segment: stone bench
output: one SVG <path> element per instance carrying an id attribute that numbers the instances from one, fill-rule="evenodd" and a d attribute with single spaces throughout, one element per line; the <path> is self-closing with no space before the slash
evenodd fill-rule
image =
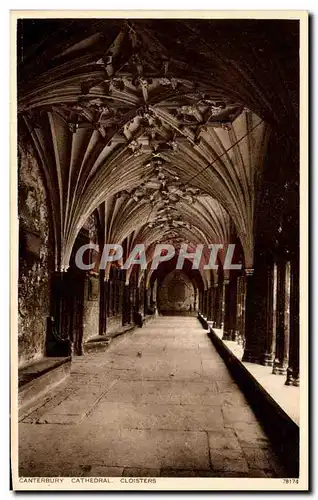
<path id="1" fill-rule="evenodd" d="M 42 396 L 63 381 L 70 375 L 71 365 L 71 357 L 45 357 L 40 360 L 20 368 L 18 374 L 18 398 L 19 410 L 23 410 L 31 406 Z"/>
<path id="2" fill-rule="evenodd" d="M 224 361 L 230 372 L 233 378 L 240 388 L 248 401 L 259 421 L 265 430 L 275 450 L 281 458 L 287 469 L 290 477 L 298 477 L 299 473 L 299 427 L 283 409 L 273 398 L 269 393 L 246 368 L 243 362 L 235 356 L 226 345 L 224 341 L 215 333 L 214 329 L 210 327 L 204 317 L 198 313 L 198 318 L 204 329 L 208 329 L 208 335 L 214 346 Z"/>

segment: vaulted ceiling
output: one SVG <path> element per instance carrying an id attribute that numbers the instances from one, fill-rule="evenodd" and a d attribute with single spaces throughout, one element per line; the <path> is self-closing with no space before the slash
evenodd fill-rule
<path id="1" fill-rule="evenodd" d="M 238 235 L 243 248 L 246 266 L 251 267 L 253 263 L 255 201 L 258 195 L 267 143 L 272 129 L 284 129 L 289 136 L 294 135 L 293 125 L 297 120 L 297 98 L 290 75 L 297 61 L 297 29 L 280 23 L 212 21 L 184 20 L 65 20 L 21 22 L 19 32 L 22 41 L 19 53 L 18 92 L 19 118 L 28 128 L 44 171 L 53 217 L 56 269 L 67 269 L 77 234 L 91 213 L 98 210 L 107 243 L 119 243 L 125 240 L 131 248 L 135 243 L 145 243 L 149 260 L 156 242 L 189 243 L 190 247 L 198 243 L 228 243 L 234 235 Z M 280 39 L 280 50 L 275 52 L 275 39 Z"/>

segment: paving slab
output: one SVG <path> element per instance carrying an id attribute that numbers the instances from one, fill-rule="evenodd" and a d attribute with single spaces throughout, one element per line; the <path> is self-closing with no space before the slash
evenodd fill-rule
<path id="1" fill-rule="evenodd" d="M 111 467 L 126 467 L 149 468 L 150 463 L 154 469 L 178 467 L 184 469 L 202 469 L 209 470 L 209 452 L 205 432 L 189 431 L 173 431 L 122 429 L 109 429 L 106 425 L 102 426 L 90 425 L 85 427 L 82 422 L 80 425 L 70 425 L 66 426 L 50 424 L 44 425 L 21 424 L 22 429 L 20 436 L 20 465 L 25 475 L 38 476 L 75 475 L 82 472 L 83 468 L 95 465 Z"/>
<path id="2" fill-rule="evenodd" d="M 225 429 L 222 431 L 213 431 L 208 433 L 209 444 L 210 450 L 236 450 L 242 453 L 242 449 L 238 439 L 235 433 L 232 429 Z"/>
<path id="3" fill-rule="evenodd" d="M 223 420 L 220 408 L 211 406 L 202 407 L 197 405 L 175 405 L 153 404 L 111 403 L 107 402 L 99 402 L 92 412 L 87 418 L 87 422 L 96 425 L 106 424 L 108 428 L 145 429 L 182 430 L 197 430 L 202 431 L 206 430 L 223 429 Z"/>
<path id="4" fill-rule="evenodd" d="M 218 449 L 210 448 L 210 458 L 211 466 L 212 470 L 221 472 L 240 473 L 248 473 L 249 469 L 248 464 L 244 455 L 242 451 L 237 450 L 233 449 Z"/>

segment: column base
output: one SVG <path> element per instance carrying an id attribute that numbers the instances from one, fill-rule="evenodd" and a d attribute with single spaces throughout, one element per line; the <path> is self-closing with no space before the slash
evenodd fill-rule
<path id="1" fill-rule="evenodd" d="M 244 353 L 242 358 L 242 362 L 248 362 L 252 363 L 259 364 L 259 356 L 254 354 L 254 353 L 251 349 L 245 348 Z"/>
<path id="2" fill-rule="evenodd" d="M 273 367 L 272 374 L 279 375 L 286 375 L 287 373 L 287 366 L 283 363 L 280 361 L 276 359 L 273 364 Z"/>
<path id="3" fill-rule="evenodd" d="M 299 387 L 299 373 L 295 372 L 292 368 L 288 368 L 287 371 L 287 378 L 285 384 L 285 385 L 290 386 L 294 386 Z"/>
<path id="4" fill-rule="evenodd" d="M 82 344 L 76 348 L 75 353 L 76 356 L 83 356 L 84 354 L 83 348 L 83 344 Z"/>
<path id="5" fill-rule="evenodd" d="M 235 330 L 234 333 L 234 339 L 237 343 L 239 345 L 243 347 L 244 350 L 245 344 L 245 338 L 244 338 L 239 330 Z"/>
<path id="6" fill-rule="evenodd" d="M 262 361 L 262 365 L 265 366 L 273 366 L 274 360 L 272 354 L 266 353 L 265 353 Z"/>
<path id="7" fill-rule="evenodd" d="M 75 351 L 75 347 L 73 341 L 69 339 L 68 341 L 67 348 L 67 355 L 72 358 L 74 357 Z"/>
<path id="8" fill-rule="evenodd" d="M 225 330 L 224 332 L 223 330 L 223 335 L 222 340 L 226 340 L 231 341 L 235 340 L 235 330 Z"/>
<path id="9" fill-rule="evenodd" d="M 222 340 L 230 341 L 232 339 L 231 334 L 230 332 L 226 331 L 223 332 Z"/>

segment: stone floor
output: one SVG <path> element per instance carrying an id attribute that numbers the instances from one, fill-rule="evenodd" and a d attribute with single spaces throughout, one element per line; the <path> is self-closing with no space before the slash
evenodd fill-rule
<path id="1" fill-rule="evenodd" d="M 22 418 L 19 425 L 20 455 L 20 476 L 145 476 L 284 477 L 284 471 L 251 409 L 197 319 L 190 317 L 165 317 L 152 319 L 145 327 L 123 336 L 106 351 L 74 358 L 71 376 L 66 385 L 45 399 L 30 413 Z"/>

